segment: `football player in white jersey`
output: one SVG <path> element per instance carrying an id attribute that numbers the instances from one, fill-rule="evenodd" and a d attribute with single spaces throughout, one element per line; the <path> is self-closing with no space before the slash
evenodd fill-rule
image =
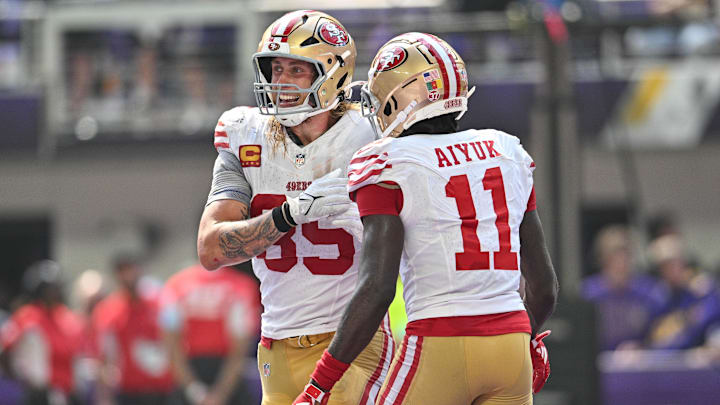
<path id="1" fill-rule="evenodd" d="M 330 341 L 356 285 L 359 259 L 361 221 L 348 196 L 346 171 L 353 152 L 376 139 L 375 132 L 356 106 L 345 100 L 345 90 L 352 81 L 356 52 L 354 41 L 336 19 L 322 12 L 302 10 L 285 14 L 267 28 L 253 57 L 256 74 L 255 92 L 258 108 L 236 107 L 221 115 L 215 131 L 215 145 L 218 151 L 211 190 L 199 227 L 198 252 L 202 265 L 210 270 L 251 260 L 259 281 L 263 306 L 261 343 L 258 347 L 258 363 L 263 389 L 262 405 L 289 404 L 301 392 L 315 364 Z M 394 347 L 387 318 L 368 346 L 352 365 L 350 372 L 333 391 L 338 405 L 372 404 L 389 367 Z"/>
<path id="2" fill-rule="evenodd" d="M 379 51 L 372 64 L 367 84 L 363 88 L 363 107 L 384 137 L 354 153 L 349 172 L 349 192 L 358 205 L 364 228 L 360 281 L 331 345 L 317 365 L 307 388 L 294 403 L 324 404 L 333 397 L 327 392 L 370 340 L 394 295 L 398 272 L 402 279 L 408 318 L 405 339 L 396 354 L 376 404 L 426 404 L 443 405 L 532 404 L 532 392 L 540 390 L 550 372 L 546 349 L 541 340 L 548 332 L 536 333 L 555 308 L 558 288 L 555 273 L 545 245 L 542 227 L 536 211 L 532 175 L 534 163 L 515 137 L 494 129 L 457 131 L 457 120 L 466 110 L 469 93 L 464 61 L 447 43 L 433 35 L 408 32 L 389 41 Z M 524 301 L 519 291 L 521 274 L 525 278 Z"/>

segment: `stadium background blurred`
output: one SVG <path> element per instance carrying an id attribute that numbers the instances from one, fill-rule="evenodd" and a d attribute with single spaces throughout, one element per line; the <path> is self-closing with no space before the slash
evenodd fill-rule
<path id="1" fill-rule="evenodd" d="M 159 282 L 196 261 L 195 242 L 198 220 L 207 195 L 214 154 L 211 131 L 219 114 L 234 105 L 253 105 L 251 56 L 264 27 L 285 11 L 301 7 L 325 10 L 341 20 L 356 41 L 358 54 L 355 80 L 361 80 L 378 46 L 398 33 L 419 30 L 434 33 L 448 41 L 466 60 L 470 82 L 478 87 L 461 127 L 497 128 L 518 136 L 536 160 L 537 199 L 561 285 L 560 307 L 547 326 L 555 331 L 548 340 L 554 373 L 536 404 L 708 404 L 720 396 L 720 319 L 710 319 L 698 339 L 680 350 L 602 350 L 602 309 L 583 300 L 583 279 L 599 273 L 596 236 L 607 225 L 624 224 L 630 232 L 626 243 L 638 273 L 662 279 L 661 265 L 668 256 L 681 259 L 695 274 L 714 280 L 720 264 L 720 191 L 720 0 L 554 0 L 532 1 L 410 0 L 320 1 L 40 1 L 0 0 L 0 298 L 0 307 L 8 316 L 20 301 L 22 271 L 36 259 L 55 258 L 66 270 L 67 291 L 75 308 L 81 305 L 82 274 L 95 269 L 109 284 L 109 259 L 120 250 L 141 253 L 148 273 Z M 670 232 L 674 243 L 651 243 Z M 690 310 L 680 313 L 682 326 L 694 315 Z M 720 312 L 718 301 L 710 301 L 708 312 Z"/>

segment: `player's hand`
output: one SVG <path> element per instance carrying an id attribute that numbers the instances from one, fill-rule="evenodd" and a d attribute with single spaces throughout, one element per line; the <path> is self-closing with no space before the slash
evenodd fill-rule
<path id="1" fill-rule="evenodd" d="M 328 218 L 329 225 L 334 228 L 342 228 L 351 233 L 358 240 L 362 241 L 364 228 L 361 220 L 360 219 L 357 204 L 352 203 L 349 209 L 345 212 L 339 215 L 335 215 Z"/>
<path id="2" fill-rule="evenodd" d="M 532 385 L 533 393 L 537 393 L 542 389 L 550 374 L 550 368 L 548 351 L 542 340 L 550 334 L 551 330 L 547 330 L 535 336 L 535 338 L 530 341 L 530 347 L 533 370 L 533 378 Z"/>
<path id="3" fill-rule="evenodd" d="M 321 218 L 342 214 L 350 207 L 351 201 L 348 195 L 347 188 L 347 177 L 340 177 L 340 169 L 337 169 L 312 182 L 310 186 L 297 197 L 293 198 L 287 198 L 287 202 L 289 209 L 290 219 L 297 225 L 315 221 Z"/>
<path id="4" fill-rule="evenodd" d="M 329 402 L 330 393 L 324 391 L 312 381 L 308 384 L 305 389 L 295 400 L 291 405 L 325 405 Z"/>

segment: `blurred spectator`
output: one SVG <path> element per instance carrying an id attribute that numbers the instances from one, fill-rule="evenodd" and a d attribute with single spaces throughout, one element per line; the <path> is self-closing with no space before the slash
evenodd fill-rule
<path id="1" fill-rule="evenodd" d="M 662 212 L 650 217 L 647 222 L 647 236 L 650 243 L 663 236 L 670 235 L 680 235 L 680 231 L 678 228 L 675 216 L 669 212 Z"/>
<path id="2" fill-rule="evenodd" d="M 106 283 L 100 271 L 89 269 L 82 272 L 77 278 L 73 284 L 72 293 L 73 296 L 71 302 L 73 308 L 77 308 L 82 316 L 90 319 L 94 309 L 102 300 L 107 294 L 106 287 Z"/>
<path id="3" fill-rule="evenodd" d="M 70 57 L 70 65 L 68 69 L 70 74 L 69 81 L 69 111 L 72 118 L 75 119 L 86 113 L 86 103 L 88 98 L 92 95 L 91 93 L 94 75 L 94 66 L 91 54 L 87 51 L 77 50 Z"/>
<path id="4" fill-rule="evenodd" d="M 656 15 L 669 15 L 694 16 L 696 17 L 709 15 L 712 7 L 711 1 L 705 0 L 653 0 L 649 2 L 649 7 L 651 12 Z"/>
<path id="5" fill-rule="evenodd" d="M 595 240 L 595 254 L 600 266 L 600 273 L 586 278 L 582 285 L 582 297 L 595 305 L 597 313 L 599 337 L 598 342 L 601 350 L 609 350 L 638 347 L 645 335 L 652 319 L 659 309 L 661 300 L 652 294 L 656 283 L 652 278 L 635 272 L 631 239 L 627 228 L 615 225 L 607 227 L 601 230 Z"/>
<path id="6" fill-rule="evenodd" d="M 247 356 L 251 343 L 258 341 L 260 308 L 258 283 L 251 276 L 231 267 L 222 268 L 212 272 L 205 270 L 201 265 L 195 265 L 179 272 L 169 279 L 162 294 L 161 324 L 166 333 L 166 338 L 171 352 L 173 371 L 177 382 L 182 388 L 183 402 L 190 405 L 255 404 L 259 401 L 245 385 L 243 379 Z"/>
<path id="7" fill-rule="evenodd" d="M 106 294 L 103 277 L 97 270 L 88 269 L 82 272 L 73 283 L 70 302 L 75 311 L 83 320 L 84 325 L 82 349 L 75 367 L 76 392 L 80 400 L 85 403 L 93 403 L 98 374 L 98 364 L 93 342 L 94 338 L 93 328 L 91 320 L 93 310 Z"/>
<path id="8" fill-rule="evenodd" d="M 687 349 L 705 344 L 707 339 L 720 325 L 720 291 L 716 282 L 709 274 L 699 271 L 698 266 L 690 261 L 680 238 L 676 235 L 666 235 L 657 239 L 649 248 L 650 256 L 659 272 L 661 284 L 657 287 L 663 300 L 659 316 L 654 321 L 648 337 L 648 343 L 651 348 L 666 349 Z"/>
<path id="9" fill-rule="evenodd" d="M 167 403 L 173 390 L 172 377 L 170 371 L 168 353 L 163 344 L 160 328 L 157 322 L 159 307 L 157 291 L 147 291 L 142 284 L 142 271 L 139 261 L 131 256 L 122 255 L 114 259 L 113 268 L 118 287 L 116 291 L 99 303 L 93 312 L 93 326 L 95 331 L 98 356 L 101 363 L 97 396 L 97 404 L 138 405 L 161 405 Z"/>
<path id="10" fill-rule="evenodd" d="M 62 279 L 62 270 L 58 263 L 50 260 L 45 260 L 32 264 L 25 272 L 23 278 L 23 286 L 31 301 L 17 309 L 3 326 L 0 332 L 0 343 L 3 359 L 9 361 L 8 367 L 11 374 L 24 385 L 24 405 L 67 405 L 79 403 L 74 394 L 75 385 L 73 371 L 74 363 L 81 349 L 84 326 L 82 320 L 68 309 L 63 302 Z"/>

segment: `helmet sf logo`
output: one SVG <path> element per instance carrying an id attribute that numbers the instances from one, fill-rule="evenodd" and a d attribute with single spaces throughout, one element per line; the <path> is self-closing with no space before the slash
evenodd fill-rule
<path id="1" fill-rule="evenodd" d="M 325 42 L 331 45 L 336 46 L 346 46 L 349 42 L 349 37 L 347 33 L 341 27 L 336 24 L 332 22 L 324 22 L 320 27 L 318 32 L 321 39 Z"/>
<path id="2" fill-rule="evenodd" d="M 376 72 L 388 71 L 393 69 L 401 65 L 406 60 L 408 56 L 407 52 L 402 46 L 396 46 L 386 50 L 378 57 L 377 62 L 375 69 Z"/>

